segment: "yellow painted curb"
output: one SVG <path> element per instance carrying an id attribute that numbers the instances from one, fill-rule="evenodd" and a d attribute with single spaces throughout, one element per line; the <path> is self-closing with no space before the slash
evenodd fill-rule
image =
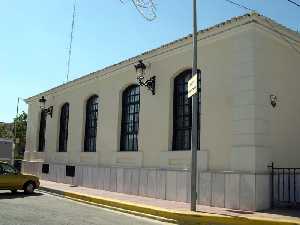
<path id="1" fill-rule="evenodd" d="M 181 212 L 169 210 L 165 209 L 146 205 L 138 204 L 122 201 L 118 201 L 114 199 L 102 198 L 98 196 L 94 196 L 73 192 L 64 192 L 64 196 L 68 198 L 75 199 L 87 202 L 104 205 L 116 208 L 127 210 L 144 214 L 152 215 L 157 217 L 161 217 L 176 221 L 180 224 L 213 224 L 248 225 L 293 225 L 300 224 L 300 220 L 299 222 L 284 220 L 278 220 L 265 218 L 245 217 L 230 216 L 213 214 L 205 213 Z"/>

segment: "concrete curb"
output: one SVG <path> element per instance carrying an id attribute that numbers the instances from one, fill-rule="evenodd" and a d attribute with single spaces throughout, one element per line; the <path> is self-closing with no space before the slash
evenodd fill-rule
<path id="1" fill-rule="evenodd" d="M 65 192 L 60 190 L 53 189 L 45 187 L 39 187 L 39 190 L 47 192 L 60 196 L 64 197 Z"/>
<path id="2" fill-rule="evenodd" d="M 252 217 L 243 217 L 220 215 L 200 212 L 196 213 L 190 212 L 184 212 L 169 210 L 162 208 L 154 207 L 146 205 L 139 204 L 135 204 L 128 202 L 122 201 L 118 201 L 114 199 L 102 198 L 102 197 L 83 194 L 82 193 L 70 192 L 53 189 L 46 187 L 40 187 L 40 190 L 44 191 L 70 199 L 94 205 L 98 205 L 103 206 L 107 208 L 115 209 L 119 211 L 150 218 L 155 219 L 166 222 L 171 222 L 179 224 L 188 224 L 192 225 L 197 224 L 201 225 L 205 224 L 240 225 L 300 225 L 300 221 L 298 222 L 286 220 L 270 219 L 266 218 Z"/>

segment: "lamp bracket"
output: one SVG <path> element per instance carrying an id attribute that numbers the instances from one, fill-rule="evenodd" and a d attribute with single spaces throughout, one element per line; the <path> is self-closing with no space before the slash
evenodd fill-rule
<path id="1" fill-rule="evenodd" d="M 270 104 L 271 104 L 273 108 L 275 108 L 277 104 L 277 96 L 273 94 L 271 94 L 270 97 Z"/>
<path id="2" fill-rule="evenodd" d="M 53 110 L 53 106 L 49 106 L 47 109 L 45 106 L 46 100 L 44 96 L 42 96 L 40 100 L 39 98 L 39 102 L 41 103 L 41 106 L 40 106 L 43 112 L 49 115 L 50 115 L 51 119 L 52 118 Z"/>
<path id="3" fill-rule="evenodd" d="M 48 108 L 42 109 L 44 113 L 47 113 L 45 114 L 50 115 L 51 119 L 53 115 L 53 106 L 49 106 Z"/>
<path id="4" fill-rule="evenodd" d="M 52 118 L 53 112 L 53 106 L 51 106 L 46 109 L 45 110 L 48 115 L 50 115 L 51 119 Z"/>
<path id="5" fill-rule="evenodd" d="M 138 80 L 139 85 L 142 86 L 146 86 L 148 90 L 150 90 L 152 93 L 152 95 L 155 95 L 155 86 L 156 76 L 151 76 L 153 77 L 149 77 L 151 78 L 145 81 L 143 81 L 144 78 L 143 77 L 139 77 Z"/>

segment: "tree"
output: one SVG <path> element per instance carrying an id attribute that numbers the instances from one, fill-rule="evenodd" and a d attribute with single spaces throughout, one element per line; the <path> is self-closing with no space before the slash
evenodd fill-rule
<path id="1" fill-rule="evenodd" d="M 22 113 L 15 118 L 14 119 L 14 126 L 13 131 L 15 135 L 16 140 L 15 141 L 15 158 L 23 158 L 23 155 L 25 150 L 26 138 L 27 120 L 27 114 L 23 111 Z"/>

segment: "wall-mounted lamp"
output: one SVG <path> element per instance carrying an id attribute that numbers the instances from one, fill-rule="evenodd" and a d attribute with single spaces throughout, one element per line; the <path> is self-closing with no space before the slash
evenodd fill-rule
<path id="1" fill-rule="evenodd" d="M 273 108 L 275 108 L 277 103 L 277 96 L 272 94 L 270 96 L 270 104 L 271 104 Z"/>
<path id="2" fill-rule="evenodd" d="M 39 99 L 40 105 L 41 110 L 47 114 L 50 115 L 51 119 L 52 118 L 53 108 L 53 106 L 48 106 L 50 107 L 46 108 L 46 100 L 44 96 L 43 95 L 41 99 Z"/>
<path id="3" fill-rule="evenodd" d="M 137 80 L 140 86 L 146 86 L 152 93 L 152 95 L 155 95 L 155 76 L 149 77 L 151 78 L 145 81 L 144 82 L 146 66 L 143 62 L 142 60 L 139 60 L 137 64 L 135 66 L 136 71 L 137 75 Z"/>

